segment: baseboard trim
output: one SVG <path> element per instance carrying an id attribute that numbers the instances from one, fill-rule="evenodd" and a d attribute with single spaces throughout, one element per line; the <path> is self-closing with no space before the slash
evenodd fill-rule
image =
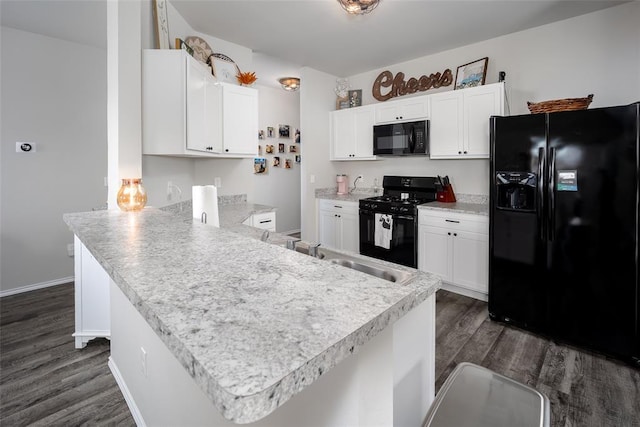
<path id="1" fill-rule="evenodd" d="M 475 299 L 486 302 L 488 301 L 488 295 L 483 293 L 458 286 L 446 282 L 442 282 L 441 289 L 442 289 Z"/>
<path id="2" fill-rule="evenodd" d="M 122 376 L 117 366 L 112 357 L 109 356 L 108 365 L 125 400 L 133 418 L 135 422 L 138 427 L 146 427 L 146 424 Z"/>
<path id="3" fill-rule="evenodd" d="M 0 291 L 0 298 L 8 296 L 41 289 L 45 288 L 69 283 L 74 281 L 74 276 L 71 276 L 44 282 L 34 284 L 6 290 Z"/>

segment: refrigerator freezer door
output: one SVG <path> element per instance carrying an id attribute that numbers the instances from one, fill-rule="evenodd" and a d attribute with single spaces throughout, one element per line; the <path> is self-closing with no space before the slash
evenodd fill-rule
<path id="1" fill-rule="evenodd" d="M 549 229 L 548 238 L 550 309 L 550 334 L 556 337 L 603 352 L 627 358 L 633 354 L 637 345 L 636 327 L 637 279 L 636 265 L 638 210 L 638 152 L 637 105 L 548 114 L 549 160 Z"/>
<path id="2" fill-rule="evenodd" d="M 490 172 L 493 182 L 490 191 L 490 263 L 489 286 L 489 313 L 493 319 L 507 321 L 532 330 L 544 330 L 547 317 L 546 282 L 545 276 L 546 262 L 546 237 L 543 231 L 544 221 L 546 217 L 544 199 L 546 192 L 544 184 L 546 137 L 546 115 L 527 115 L 508 117 L 492 117 L 491 122 L 491 155 Z"/>

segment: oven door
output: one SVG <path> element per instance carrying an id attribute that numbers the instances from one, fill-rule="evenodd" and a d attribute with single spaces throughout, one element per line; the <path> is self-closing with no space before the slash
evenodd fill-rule
<path id="1" fill-rule="evenodd" d="M 359 218 L 360 254 L 384 260 L 415 268 L 417 268 L 416 240 L 417 230 L 417 224 L 416 217 L 411 215 L 391 214 L 393 220 L 391 238 L 389 249 L 375 245 L 375 228 L 376 224 L 374 211 L 360 209 Z"/>

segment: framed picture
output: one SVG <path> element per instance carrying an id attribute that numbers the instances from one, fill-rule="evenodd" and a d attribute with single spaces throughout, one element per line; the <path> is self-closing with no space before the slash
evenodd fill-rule
<path id="1" fill-rule="evenodd" d="M 362 105 L 362 90 L 358 89 L 360 90 L 350 90 L 348 91 L 348 95 L 349 107 L 358 107 Z"/>
<path id="2" fill-rule="evenodd" d="M 348 96 L 346 97 L 338 97 L 336 101 L 336 109 L 338 110 L 343 109 L 350 108 L 349 98 Z"/>
<path id="3" fill-rule="evenodd" d="M 273 159 L 273 164 L 272 162 L 273 167 L 280 167 L 280 157 L 276 156 Z"/>
<path id="4" fill-rule="evenodd" d="M 235 84 L 239 84 L 236 77 L 239 72 L 239 69 L 234 61 L 226 55 L 217 53 L 210 54 L 209 61 L 214 75 L 219 82 L 222 82 Z"/>
<path id="5" fill-rule="evenodd" d="M 487 57 L 459 66 L 457 69 L 454 89 L 460 89 L 484 85 L 487 71 L 488 57 Z"/>
<path id="6" fill-rule="evenodd" d="M 274 136 L 274 127 L 267 127 L 267 135 L 269 138 L 273 138 Z"/>
<path id="7" fill-rule="evenodd" d="M 262 145 L 258 145 L 258 154 L 261 155 L 262 155 Z"/>
<path id="8" fill-rule="evenodd" d="M 155 32 L 156 46 L 160 49 L 171 49 L 169 35 L 167 13 L 167 0 L 153 0 L 153 17 L 155 22 L 156 34 Z"/>
<path id="9" fill-rule="evenodd" d="M 290 138 L 290 129 L 289 125 L 279 125 L 279 137 L 282 138 Z"/>
<path id="10" fill-rule="evenodd" d="M 279 143 L 278 146 L 278 153 L 285 153 L 285 144 L 283 143 Z"/>
<path id="11" fill-rule="evenodd" d="M 296 155 L 295 158 L 295 162 L 297 163 L 301 163 L 301 157 L 300 155 Z"/>
<path id="12" fill-rule="evenodd" d="M 285 169 L 291 169 L 292 167 L 292 160 L 290 159 L 285 159 Z"/>
<path id="13" fill-rule="evenodd" d="M 298 129 L 296 129 L 295 132 L 295 143 L 300 143 L 301 138 L 300 134 L 300 130 Z"/>
<path id="14" fill-rule="evenodd" d="M 297 151 L 297 146 L 293 145 L 289 145 L 289 152 L 292 153 L 296 153 Z"/>
<path id="15" fill-rule="evenodd" d="M 257 174 L 262 174 L 267 172 L 267 169 L 266 158 L 254 158 L 254 173 Z"/>
<path id="16" fill-rule="evenodd" d="M 266 153 L 269 154 L 273 154 L 274 152 L 274 145 L 266 145 L 265 148 Z"/>
<path id="17" fill-rule="evenodd" d="M 259 130 L 258 138 L 262 140 L 263 139 L 265 139 L 265 134 L 264 130 Z"/>

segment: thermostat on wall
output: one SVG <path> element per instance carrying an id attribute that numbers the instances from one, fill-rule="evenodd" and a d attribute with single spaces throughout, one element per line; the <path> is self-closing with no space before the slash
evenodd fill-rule
<path id="1" fill-rule="evenodd" d="M 32 142 L 16 142 L 16 152 L 21 153 L 29 153 L 36 152 L 36 143 Z"/>

